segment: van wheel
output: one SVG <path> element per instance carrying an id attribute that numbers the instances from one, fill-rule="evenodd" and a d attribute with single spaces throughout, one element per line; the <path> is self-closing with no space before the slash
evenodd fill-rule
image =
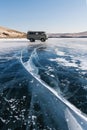
<path id="1" fill-rule="evenodd" d="M 35 42 L 35 39 L 31 38 L 30 41 L 31 42 Z"/>
<path id="2" fill-rule="evenodd" d="M 43 42 L 47 41 L 43 38 L 41 38 L 41 41 Z"/>

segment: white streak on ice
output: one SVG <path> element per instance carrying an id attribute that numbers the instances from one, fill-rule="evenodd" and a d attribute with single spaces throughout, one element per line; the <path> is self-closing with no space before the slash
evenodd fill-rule
<path id="1" fill-rule="evenodd" d="M 69 110 L 68 107 L 65 111 L 65 115 L 68 126 L 69 130 L 84 130 L 82 128 L 75 118 Z"/>

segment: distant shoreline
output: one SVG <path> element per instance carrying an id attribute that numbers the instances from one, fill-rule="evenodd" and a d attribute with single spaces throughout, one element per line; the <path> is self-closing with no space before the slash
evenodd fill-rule
<path id="1" fill-rule="evenodd" d="M 27 38 L 27 33 L 18 31 L 16 30 L 10 29 L 5 27 L 1 27 L 0 25 L 0 39 L 4 39 L 2 38 L 7 39 L 12 38 L 10 39 L 14 38 L 12 39 L 17 38 L 22 38 L 20 39 L 25 38 Z M 87 38 L 87 31 L 83 32 L 73 33 L 47 33 L 49 39 L 50 38 Z"/>
<path id="2" fill-rule="evenodd" d="M 77 33 L 49 33 L 48 36 L 50 38 L 87 38 L 87 32 L 81 32 Z"/>
<path id="3" fill-rule="evenodd" d="M 69 38 L 73 38 L 71 39 L 76 38 L 80 38 L 78 39 L 83 38 L 87 38 L 87 37 L 47 37 L 50 38 L 57 38 L 61 39 L 62 38 L 64 39 Z"/>

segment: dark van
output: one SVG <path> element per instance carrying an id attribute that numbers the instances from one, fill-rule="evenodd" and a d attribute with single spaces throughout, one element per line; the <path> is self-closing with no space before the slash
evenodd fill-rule
<path id="1" fill-rule="evenodd" d="M 30 42 L 35 42 L 35 40 L 42 40 L 40 41 L 44 42 L 48 39 L 46 33 L 41 31 L 28 31 L 27 34 L 27 38 L 28 40 L 29 38 Z"/>

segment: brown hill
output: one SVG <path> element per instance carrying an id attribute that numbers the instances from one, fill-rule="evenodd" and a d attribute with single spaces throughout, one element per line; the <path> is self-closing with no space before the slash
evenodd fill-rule
<path id="1" fill-rule="evenodd" d="M 0 38 L 25 38 L 26 37 L 26 33 L 18 31 L 4 27 L 1 27 L 0 25 Z"/>

